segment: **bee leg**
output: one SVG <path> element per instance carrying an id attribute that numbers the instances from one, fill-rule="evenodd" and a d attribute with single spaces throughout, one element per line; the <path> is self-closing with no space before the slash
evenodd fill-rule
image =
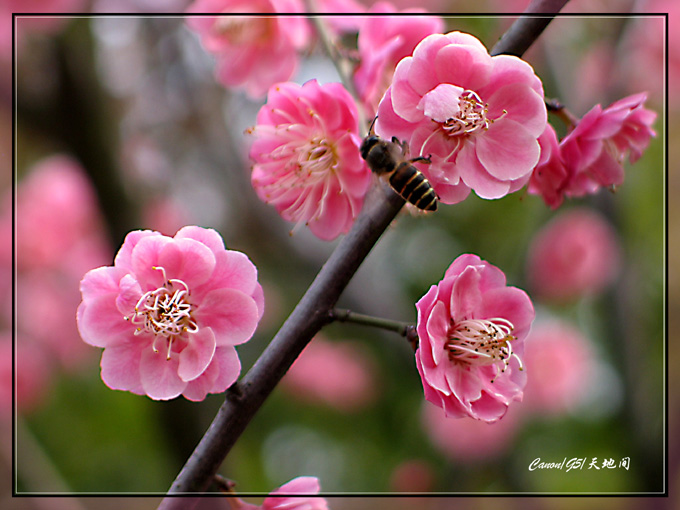
<path id="1" fill-rule="evenodd" d="M 410 162 L 419 162 L 427 164 L 431 164 L 431 155 L 426 156 L 428 157 L 422 157 L 422 156 L 411 159 Z"/>
<path id="2" fill-rule="evenodd" d="M 396 137 L 393 136 L 391 141 L 400 147 L 402 151 L 403 156 L 404 155 L 408 154 L 409 148 L 408 144 L 406 140 L 401 141 Z"/>

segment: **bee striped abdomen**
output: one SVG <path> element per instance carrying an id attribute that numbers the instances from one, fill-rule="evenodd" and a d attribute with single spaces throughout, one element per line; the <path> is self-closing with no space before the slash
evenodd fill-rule
<path id="1" fill-rule="evenodd" d="M 437 197 L 430 183 L 420 171 L 408 161 L 402 161 L 396 168 L 389 178 L 389 181 L 394 190 L 398 192 L 403 198 L 418 208 L 427 211 L 435 211 L 437 208 Z"/>

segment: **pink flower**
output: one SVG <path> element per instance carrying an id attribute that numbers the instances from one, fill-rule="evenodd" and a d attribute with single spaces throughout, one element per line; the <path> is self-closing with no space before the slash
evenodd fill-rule
<path id="1" fill-rule="evenodd" d="M 525 363 L 532 376 L 525 390 L 525 403 L 535 412 L 542 414 L 558 414 L 572 409 L 585 395 L 593 380 L 597 366 L 594 360 L 594 353 L 588 341 L 577 329 L 562 321 L 553 320 L 535 325 L 527 339 L 527 349 L 525 357 Z"/>
<path id="2" fill-rule="evenodd" d="M 533 171 L 530 180 L 528 188 L 528 193 L 536 195 L 541 195 L 545 203 L 552 208 L 555 209 L 561 205 L 563 201 L 564 188 L 567 182 L 567 172 L 562 158 L 556 133 L 551 124 L 546 124 L 546 128 L 543 134 L 538 139 L 541 150 L 539 162 Z"/>
<path id="3" fill-rule="evenodd" d="M 586 209 L 572 209 L 554 218 L 536 234 L 530 245 L 527 261 L 527 274 L 531 287 L 535 294 L 544 298 L 559 301 L 572 299 L 585 295 L 592 295 L 600 292 L 615 279 L 619 271 L 621 254 L 618 240 L 615 232 L 605 218 L 595 211 Z"/>
<path id="4" fill-rule="evenodd" d="M 218 15 L 189 17 L 187 21 L 188 26 L 200 34 L 204 48 L 217 58 L 216 78 L 224 86 L 243 88 L 254 99 L 264 95 L 272 84 L 291 79 L 297 68 L 298 62 L 298 51 L 309 43 L 310 31 L 306 18 L 298 16 L 237 16 L 243 13 L 305 13 L 301 0 L 197 0 L 187 8 L 187 13 L 214 13 Z"/>
<path id="5" fill-rule="evenodd" d="M 80 341 L 73 312 L 80 302 L 79 282 L 86 271 L 104 264 L 112 257 L 94 191 L 82 167 L 72 158 L 60 155 L 46 158 L 37 163 L 18 184 L 16 195 L 16 240 L 17 270 L 16 319 L 18 338 L 29 337 L 46 352 L 45 358 L 51 362 L 58 361 L 62 368 L 75 370 L 92 354 L 90 349 Z M 12 223 L 11 196 L 8 190 L 0 214 L 0 232 L 10 232 Z M 10 268 L 10 243 L 0 249 L 0 259 Z M 0 288 L 5 291 L 5 284 L 0 284 Z"/>
<path id="6" fill-rule="evenodd" d="M 356 105 L 347 91 L 338 83 L 319 85 L 315 79 L 300 86 L 293 83 L 282 83 L 270 88 L 267 103 L 259 110 L 256 126 L 249 131 L 255 138 L 250 151 L 250 157 L 254 162 L 251 181 L 258 195 L 264 202 L 273 204 L 281 216 L 288 221 L 307 224 L 312 232 L 321 239 L 330 240 L 348 231 L 361 209 L 364 197 L 371 182 L 371 173 L 358 153 L 361 140 L 359 136 Z"/>
<path id="7" fill-rule="evenodd" d="M 507 452 L 512 445 L 522 423 L 522 413 L 510 412 L 501 419 L 492 423 L 475 420 L 451 420 L 444 415 L 435 407 L 425 402 L 422 411 L 422 426 L 433 445 L 446 457 L 455 461 L 476 462 L 484 462 L 498 457 Z"/>
<path id="8" fill-rule="evenodd" d="M 542 85 L 529 64 L 514 56 L 502 55 L 491 57 L 481 42 L 471 35 L 459 32 L 452 32 L 445 35 L 435 34 L 427 37 L 414 49 L 413 56 L 402 59 L 397 66 L 392 84 L 379 105 L 375 131 L 384 138 L 395 136 L 408 142 L 413 156 L 431 156 L 432 164 L 418 166 L 433 185 L 442 202 L 450 204 L 462 201 L 472 188 L 481 198 L 499 198 L 522 187 L 528 180 L 539 159 L 540 151 L 538 139 L 545 129 L 547 116 Z"/>
<path id="9" fill-rule="evenodd" d="M 420 493 L 432 492 L 435 488 L 435 484 L 436 476 L 434 467 L 429 463 L 423 460 L 417 459 L 410 459 L 402 462 L 395 468 L 390 477 L 389 488 L 389 492 L 422 492 Z"/>
<path id="10" fill-rule="evenodd" d="M 474 255 L 466 254 L 458 257 L 447 270 L 443 280 L 434 286 L 416 303 L 419 344 L 416 354 L 416 363 L 423 383 L 426 399 L 444 410 L 446 415 L 457 418 L 466 416 L 493 423 L 503 416 L 512 400 L 521 400 L 526 380 L 521 359 L 524 341 L 534 317 L 533 305 L 525 292 L 515 287 L 507 287 L 505 276 L 501 270 Z"/>
<path id="11" fill-rule="evenodd" d="M 87 273 L 81 283 L 82 302 L 77 311 L 78 328 L 85 343 L 104 348 L 101 363 L 103 381 L 111 388 L 146 394 L 154 400 L 168 400 L 181 394 L 190 400 L 203 400 L 207 393 L 223 392 L 236 380 L 240 372 L 240 362 L 234 346 L 250 339 L 263 312 L 263 298 L 255 267 L 244 254 L 226 249 L 219 234 L 211 229 L 190 226 L 183 228 L 172 238 L 150 231 L 134 231 L 128 234 L 115 259 L 114 266 L 96 268 Z"/>
<path id="12" fill-rule="evenodd" d="M 374 401 L 376 396 L 376 383 L 374 379 L 375 368 L 371 362 L 358 347 L 350 342 L 332 342 L 316 336 L 296 360 L 282 380 L 282 387 L 289 392 L 312 402 L 321 402 L 343 411 L 350 411 L 362 408 Z"/>
<path id="13" fill-rule="evenodd" d="M 67 156 L 58 155 L 46 158 L 37 163 L 19 184 L 16 197 L 17 217 L 16 233 L 17 265 L 21 272 L 35 269 L 75 267 L 73 272 L 81 275 L 86 271 L 102 263 L 111 256 L 103 233 L 102 222 L 95 193 L 82 167 L 73 159 Z"/>
<path id="14" fill-rule="evenodd" d="M 0 333 L 0 419 L 12 415 L 12 396 L 14 388 L 16 388 L 15 398 L 18 412 L 28 413 L 34 410 L 43 403 L 51 385 L 50 380 L 52 373 L 52 368 L 47 351 L 42 346 L 27 335 L 21 333 L 17 334 L 15 349 L 15 364 L 13 360 L 12 336 L 9 330 Z"/>
<path id="15" fill-rule="evenodd" d="M 639 93 L 619 100 L 603 110 L 600 105 L 596 105 L 579 121 L 577 125 L 560 143 L 560 149 L 568 174 L 568 181 L 564 191 L 567 196 L 580 196 L 593 193 L 602 186 L 609 187 L 617 186 L 623 183 L 624 177 L 623 161 L 627 156 L 632 164 L 639 159 L 649 143 L 651 137 L 657 135 L 651 127 L 656 117 L 656 113 L 643 107 L 646 97 L 646 93 Z"/>
<path id="16" fill-rule="evenodd" d="M 328 505 L 324 498 L 317 496 L 312 496 L 312 494 L 318 494 L 320 490 L 319 480 L 316 477 L 305 476 L 298 477 L 288 482 L 270 494 L 269 497 L 265 498 L 262 505 L 258 506 L 241 502 L 238 508 L 243 510 L 328 510 Z"/>
<path id="17" fill-rule="evenodd" d="M 397 63 L 404 57 L 411 55 L 417 44 L 426 36 L 443 31 L 443 22 L 441 18 L 433 16 L 415 16 L 416 13 L 426 13 L 425 9 L 419 8 L 407 9 L 401 12 L 410 16 L 390 16 L 398 11 L 392 4 L 382 1 L 372 5 L 359 31 L 358 44 L 360 63 L 354 74 L 354 81 L 367 113 L 372 117 L 377 110 L 378 104 L 392 80 Z"/>

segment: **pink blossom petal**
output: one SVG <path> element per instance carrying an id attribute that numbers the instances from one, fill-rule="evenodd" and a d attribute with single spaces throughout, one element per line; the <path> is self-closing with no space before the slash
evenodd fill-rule
<path id="1" fill-rule="evenodd" d="M 179 358 L 176 354 L 167 360 L 167 353 L 162 351 L 154 352 L 151 348 L 147 348 L 142 351 L 139 366 L 141 381 L 144 392 L 151 398 L 155 400 L 168 400 L 179 396 L 187 386 L 187 382 L 183 381 L 178 374 Z"/>
<path id="2" fill-rule="evenodd" d="M 105 384 L 110 388 L 116 390 L 124 390 L 139 394 L 145 393 L 142 387 L 139 365 L 140 366 L 141 353 L 144 347 L 143 342 L 138 343 L 108 347 L 103 351 L 101 361 L 101 377 Z"/>
<path id="3" fill-rule="evenodd" d="M 602 151 L 600 157 L 590 166 L 589 171 L 590 175 L 600 184 L 605 187 L 618 186 L 623 183 L 625 174 L 622 164 L 617 161 L 606 151 Z"/>
<path id="4" fill-rule="evenodd" d="M 501 198 L 506 195 L 509 190 L 510 186 L 508 182 L 497 179 L 490 175 L 480 162 L 475 151 L 475 145 L 468 142 L 459 153 L 456 163 L 461 172 L 461 177 L 464 183 L 475 191 L 480 198 L 489 199 Z"/>
<path id="5" fill-rule="evenodd" d="M 175 234 L 174 239 L 190 238 L 200 242 L 209 248 L 215 254 L 222 253 L 225 249 L 224 242 L 220 234 L 213 229 L 194 226 L 186 226 L 182 228 Z"/>
<path id="6" fill-rule="evenodd" d="M 481 394 L 481 388 L 477 373 L 457 364 L 451 363 L 446 373 L 447 382 L 455 399 L 469 412 L 471 408 L 470 403 L 480 398 Z"/>
<path id="7" fill-rule="evenodd" d="M 512 55 L 498 55 L 492 57 L 493 65 L 493 70 L 488 80 L 488 85 L 480 91 L 487 95 L 493 94 L 497 88 L 516 83 L 521 83 L 528 84 L 539 96 L 543 97 L 544 93 L 542 84 L 540 80 L 536 75 L 531 65 L 517 57 Z"/>
<path id="8" fill-rule="evenodd" d="M 300 494 L 317 494 L 320 490 L 319 480 L 315 477 L 307 476 L 300 476 L 290 481 L 283 485 L 278 489 L 272 492 L 271 496 L 279 495 Z"/>
<path id="9" fill-rule="evenodd" d="M 533 90 L 525 83 L 515 83 L 498 88 L 487 100 L 489 105 L 488 118 L 495 119 L 505 116 L 520 124 L 535 138 L 540 137 L 545 130 L 547 121 L 547 111 L 545 105 L 544 98 Z"/>
<path id="10" fill-rule="evenodd" d="M 259 317 L 258 309 L 254 299 L 242 292 L 234 289 L 223 288 L 212 291 L 205 296 L 200 307 L 195 310 L 194 319 L 204 327 L 212 328 L 218 346 L 235 345 L 243 343 L 251 338 L 256 328 Z"/>
<path id="11" fill-rule="evenodd" d="M 106 347 L 123 343 L 128 343 L 134 331 L 134 326 L 124 319 L 116 306 L 115 294 L 110 294 L 88 299 L 80 304 L 77 311 L 77 324 L 79 333 L 85 342 L 96 347 Z"/>
<path id="12" fill-rule="evenodd" d="M 462 182 L 458 183 L 460 184 L 452 185 L 443 183 L 439 183 L 436 186 L 433 184 L 435 191 L 439 197 L 440 201 L 445 204 L 455 204 L 461 202 L 467 198 L 471 190 L 469 187 Z"/>
<path id="13" fill-rule="evenodd" d="M 116 307 L 122 316 L 131 316 L 134 314 L 136 306 L 143 294 L 139 283 L 132 275 L 128 274 L 121 279 L 119 284 L 120 290 L 118 295 L 115 301 Z"/>
<path id="14" fill-rule="evenodd" d="M 482 392 L 481 397 L 471 404 L 472 409 L 471 414 L 476 418 L 492 424 L 504 416 L 507 410 L 508 406 L 492 397 L 486 392 Z"/>
<path id="15" fill-rule="evenodd" d="M 186 382 L 194 380 L 203 373 L 211 362 L 216 349 L 215 336 L 211 328 L 201 328 L 197 333 L 189 333 L 188 345 L 182 351 L 179 356 L 178 374 L 181 379 Z"/>
<path id="16" fill-rule="evenodd" d="M 241 366 L 239 358 L 235 348 L 231 346 L 216 347 L 212 363 L 208 367 L 199 377 L 189 382 L 182 395 L 189 400 L 196 401 L 200 401 L 204 400 L 208 393 L 222 393 L 228 389 L 232 384 L 236 382 L 241 370 Z"/>
<path id="17" fill-rule="evenodd" d="M 323 200 L 327 205 L 328 212 L 318 217 L 315 217 L 310 220 L 308 225 L 312 233 L 323 240 L 332 240 L 342 233 L 346 232 L 347 219 L 351 217 L 350 206 L 349 202 L 342 197 L 339 191 L 332 186 Z"/>
<path id="18" fill-rule="evenodd" d="M 501 317 L 510 320 L 513 324 L 515 329 L 513 333 L 515 335 L 523 336 L 527 334 L 532 322 L 534 319 L 534 310 L 530 299 L 526 293 L 520 289 L 513 287 L 499 287 L 486 291 L 483 295 L 482 302 L 479 307 L 479 318 L 484 318 Z"/>
<path id="19" fill-rule="evenodd" d="M 424 95 L 418 104 L 418 109 L 422 110 L 425 116 L 442 123 L 455 116 L 460 112 L 459 100 L 464 90 L 463 88 L 453 85 L 447 83 L 443 83 Z"/>
<path id="20" fill-rule="evenodd" d="M 396 115 L 407 122 L 415 123 L 423 120 L 423 113 L 417 107 L 421 97 L 419 93 L 415 91 L 408 80 L 412 58 L 406 57 L 400 61 L 396 68 L 391 89 L 391 98 L 392 108 Z"/>
<path id="21" fill-rule="evenodd" d="M 392 101 L 392 89 L 390 86 L 385 93 L 378 107 L 377 118 L 374 125 L 374 129 L 375 133 L 389 140 L 393 136 L 399 139 L 409 139 L 412 133 L 415 128 L 415 124 L 409 123 L 395 113 Z M 422 120 L 422 116 L 419 120 Z"/>
<path id="22" fill-rule="evenodd" d="M 220 393 L 226 391 L 232 384 L 236 382 L 241 370 L 241 364 L 236 349 L 231 346 L 221 346 L 216 349 L 214 358 L 219 369 L 217 376 L 213 384 L 211 392 L 216 393 Z"/>
<path id="23" fill-rule="evenodd" d="M 191 288 L 195 288 L 208 280 L 212 274 L 216 263 L 214 254 L 207 246 L 200 242 L 189 238 L 180 238 L 166 244 L 162 249 L 158 258 L 158 264 L 164 268 L 168 278 L 174 278 L 182 280 Z"/>
<path id="24" fill-rule="evenodd" d="M 534 136 L 520 124 L 507 118 L 503 118 L 492 124 L 484 135 L 476 138 L 476 154 L 480 162 L 491 176 L 504 181 L 518 179 L 529 174 L 538 162 L 540 155 L 540 148 L 537 137 L 541 134 Z M 523 150 L 516 150 L 519 146 Z"/>
<path id="25" fill-rule="evenodd" d="M 125 275 L 125 271 L 117 267 L 112 267 L 101 267 L 88 271 L 80 282 L 80 290 L 84 298 L 90 298 L 112 293 L 117 293 L 120 279 Z"/>
<path id="26" fill-rule="evenodd" d="M 224 250 L 216 255 L 216 265 L 210 280 L 205 286 L 209 289 L 224 287 L 239 290 L 249 295 L 254 291 L 257 284 L 257 270 L 246 254 L 240 252 L 229 250 Z"/>
<path id="27" fill-rule="evenodd" d="M 483 266 L 484 264 L 480 257 L 474 254 L 462 254 L 455 259 L 446 271 L 444 277 L 445 279 L 458 276 L 469 266 Z"/>
<path id="28" fill-rule="evenodd" d="M 133 272 L 142 286 L 142 290 L 146 292 L 162 286 L 165 283 L 162 272 L 154 268 L 160 266 L 159 259 L 160 253 L 165 246 L 174 241 L 170 238 L 162 235 L 150 236 L 140 238 L 132 250 L 130 257 L 130 265 Z"/>
<path id="29" fill-rule="evenodd" d="M 450 305 L 451 315 L 456 320 L 473 319 L 476 308 L 478 309 L 482 301 L 482 297 L 479 289 L 481 277 L 480 272 L 473 266 L 468 266 L 463 271 L 456 279 L 453 286 Z"/>
<path id="30" fill-rule="evenodd" d="M 487 83 L 492 70 L 492 60 L 487 51 L 483 46 L 476 44 L 472 45 L 466 44 L 459 45 L 448 45 L 440 50 L 432 63 L 436 73 L 438 82 L 454 84 L 470 90 L 478 90 Z"/>
<path id="31" fill-rule="evenodd" d="M 445 305 L 442 301 L 438 301 L 433 308 L 427 321 L 427 330 L 432 358 L 435 365 L 439 365 L 446 360 L 447 352 L 445 348 L 445 344 L 447 340 L 448 330 L 450 322 L 450 317 Z M 443 385 L 440 389 L 444 389 Z"/>
<path id="32" fill-rule="evenodd" d="M 122 246 L 115 257 L 114 264 L 115 268 L 132 270 L 132 253 L 135 247 L 140 240 L 146 237 L 153 236 L 160 236 L 162 235 L 158 232 L 147 230 L 138 230 L 128 233 Z"/>

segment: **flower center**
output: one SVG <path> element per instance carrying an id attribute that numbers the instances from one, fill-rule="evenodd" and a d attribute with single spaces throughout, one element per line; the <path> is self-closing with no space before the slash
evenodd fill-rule
<path id="1" fill-rule="evenodd" d="M 505 372 L 511 357 L 515 357 L 519 362 L 520 370 L 523 370 L 523 365 L 518 355 L 513 352 L 511 341 L 516 339 L 511 333 L 515 326 L 509 321 L 502 318 L 465 320 L 452 323 L 445 346 L 450 360 L 477 366 L 486 366 L 501 363 L 502 367 L 496 375 Z M 495 378 L 490 382 L 494 382 Z"/>
<path id="2" fill-rule="evenodd" d="M 330 170 L 335 164 L 335 156 L 332 148 L 326 140 L 322 138 L 317 137 L 298 147 L 296 151 L 298 155 L 299 173 L 306 177 L 311 177 L 312 174 L 324 173 Z"/>
<path id="3" fill-rule="evenodd" d="M 185 333 L 194 333 L 198 331 L 198 326 L 191 316 L 192 306 L 188 300 L 189 294 L 189 289 L 186 283 L 179 279 L 167 279 L 163 267 L 152 267 L 163 272 L 164 285 L 142 295 L 136 305 L 134 315 L 124 318 L 137 325 L 135 336 L 145 332 L 153 333 L 155 337 L 152 347 L 154 352 L 158 352 L 156 344 L 159 337 L 168 341 L 167 350 L 167 359 L 170 359 L 173 341 Z"/>
<path id="4" fill-rule="evenodd" d="M 484 103 L 474 91 L 470 90 L 465 90 L 460 96 L 458 102 L 458 112 L 454 116 L 447 119 L 442 125 L 442 129 L 450 136 L 470 134 L 474 133 L 482 129 L 488 129 L 489 125 L 493 120 L 487 118 L 488 108 L 488 104 Z"/>

